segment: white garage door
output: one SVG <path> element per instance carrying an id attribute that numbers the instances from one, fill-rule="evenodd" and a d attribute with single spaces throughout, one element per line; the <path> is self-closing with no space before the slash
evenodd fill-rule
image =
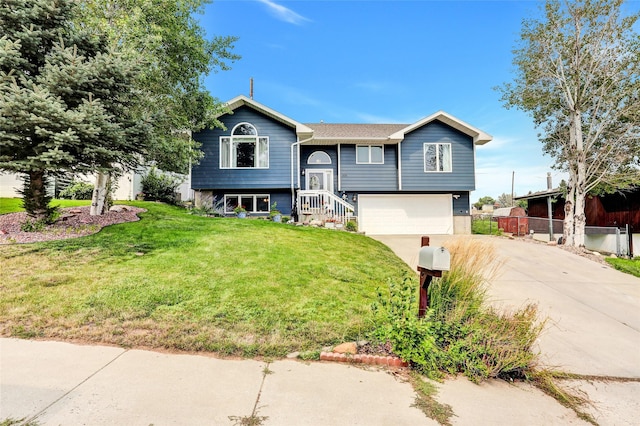
<path id="1" fill-rule="evenodd" d="M 440 194 L 436 195 L 360 195 L 358 199 L 358 217 L 360 230 L 372 235 L 391 234 L 453 234 L 452 198 L 451 194 Z"/>

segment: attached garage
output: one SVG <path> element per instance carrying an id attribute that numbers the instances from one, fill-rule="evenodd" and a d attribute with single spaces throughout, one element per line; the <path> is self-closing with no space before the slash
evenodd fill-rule
<path id="1" fill-rule="evenodd" d="M 396 234 L 431 234 L 436 235 L 453 234 L 453 211 L 451 194 L 422 194 L 402 195 L 380 194 L 361 194 L 358 199 L 358 213 L 359 229 L 369 235 Z"/>

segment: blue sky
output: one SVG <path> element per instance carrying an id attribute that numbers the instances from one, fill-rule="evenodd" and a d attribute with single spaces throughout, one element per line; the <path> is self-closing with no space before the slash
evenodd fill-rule
<path id="1" fill-rule="evenodd" d="M 205 85 L 218 100 L 226 101 L 240 94 L 249 95 L 249 80 L 254 78 L 254 99 L 300 122 L 365 123 L 412 123 L 439 110 L 443 110 L 492 135 L 493 141 L 478 148 L 476 157 L 477 189 L 471 195 L 472 202 L 485 195 L 496 197 L 503 193 L 511 193 L 512 172 L 515 177 L 515 193 L 521 195 L 546 188 L 546 172 L 552 172 L 555 186 L 565 175 L 551 168 L 554 159 L 543 155 L 532 120 L 522 112 L 504 108 L 495 87 L 511 80 L 513 68 L 511 51 L 516 46 L 522 19 L 539 15 L 539 1 L 334 1 L 218 0 L 208 6 L 199 18 L 208 35 L 232 35 L 240 37 L 233 51 L 243 57 L 230 70 L 205 77 Z M 637 10 L 640 3 L 634 2 L 630 6 Z"/>

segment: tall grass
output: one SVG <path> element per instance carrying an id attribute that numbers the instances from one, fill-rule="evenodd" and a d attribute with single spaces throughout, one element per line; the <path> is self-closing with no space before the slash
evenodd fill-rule
<path id="1" fill-rule="evenodd" d="M 419 370 L 430 376 L 437 376 L 443 373 L 462 373 L 477 383 L 487 378 L 523 378 L 535 367 L 537 356 L 531 349 L 545 322 L 538 320 L 536 305 L 528 305 L 514 312 L 499 312 L 486 304 L 486 286 L 489 280 L 497 275 L 501 262 L 496 257 L 493 247 L 477 240 L 461 238 L 446 244 L 452 258 L 450 271 L 444 273 L 442 278 L 434 280 L 429 289 L 430 305 L 423 319 L 416 319 L 415 284 L 407 280 L 402 285 L 391 284 L 388 300 L 379 300 L 376 309 L 379 322 L 376 338 L 390 340 L 396 352 Z"/>

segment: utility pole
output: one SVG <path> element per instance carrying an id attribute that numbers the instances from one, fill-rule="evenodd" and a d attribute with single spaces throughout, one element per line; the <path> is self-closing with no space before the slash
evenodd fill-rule
<path id="1" fill-rule="evenodd" d="M 515 206 L 514 199 L 515 194 L 514 193 L 514 185 L 515 171 L 512 171 L 512 180 L 511 197 L 511 207 Z"/>
<path id="2" fill-rule="evenodd" d="M 548 215 L 549 237 L 549 241 L 554 241 L 553 222 L 552 199 L 551 195 L 552 185 L 552 177 L 550 171 L 547 174 L 547 189 L 549 193 L 547 199 Z"/>

